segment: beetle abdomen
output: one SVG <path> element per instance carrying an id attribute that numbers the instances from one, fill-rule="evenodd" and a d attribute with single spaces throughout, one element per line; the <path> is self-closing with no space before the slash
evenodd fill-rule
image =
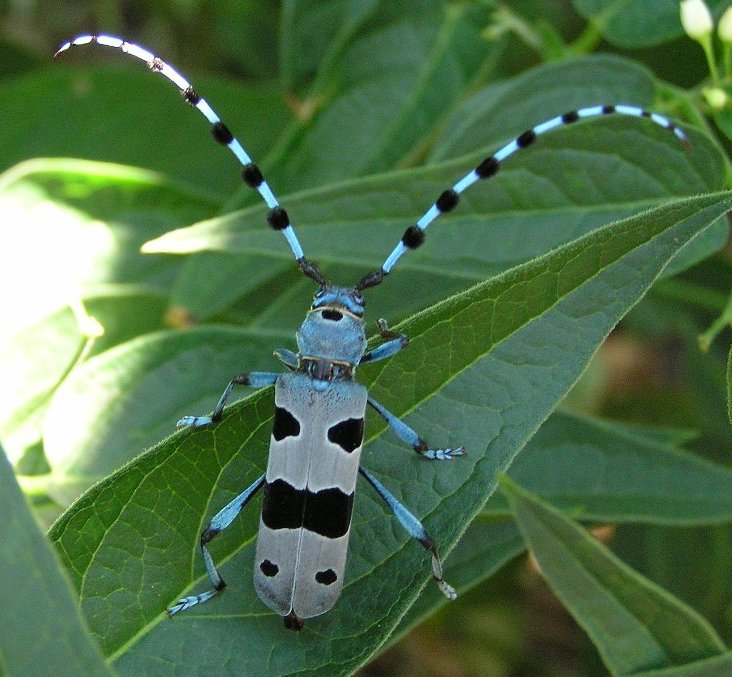
<path id="1" fill-rule="evenodd" d="M 351 381 L 332 381 L 323 392 L 315 392 L 310 385 L 310 377 L 301 373 L 287 373 L 278 378 L 275 393 L 276 411 L 271 443 L 254 570 L 254 582 L 258 595 L 268 606 L 284 616 L 293 613 L 300 618 L 316 616 L 330 609 L 339 598 L 343 583 L 354 494 L 362 446 L 367 392 L 363 386 Z"/>

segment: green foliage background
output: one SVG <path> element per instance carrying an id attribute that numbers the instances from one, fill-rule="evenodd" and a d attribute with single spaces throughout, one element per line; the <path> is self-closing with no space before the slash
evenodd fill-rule
<path id="1" fill-rule="evenodd" d="M 388 674 L 413 675 L 725 675 L 732 670 L 732 551 L 728 341 L 730 268 L 727 248 L 729 113 L 704 104 L 704 53 L 682 33 L 675 1 L 451 2 L 355 0 L 270 2 L 171 0 L 161 3 L 0 3 L 0 62 L 4 114 L 0 132 L 3 320 L 0 341 L 0 608 L 0 674 Z M 306 251 L 335 283 L 348 284 L 380 265 L 403 231 L 449 185 L 501 145 L 538 122 L 578 107 L 619 102 L 642 106 L 671 117 L 690 136 L 691 148 L 651 122 L 613 115 L 556 130 L 505 163 L 498 176 L 467 191 L 459 208 L 430 227 L 425 247 L 404 257 L 387 282 L 367 295 L 369 318 L 383 317 L 412 338 L 408 351 L 358 372 L 376 398 L 439 446 L 466 444 L 468 457 L 446 464 L 423 462 L 403 449 L 381 421 L 369 420 L 363 460 L 427 525 L 446 557 L 446 577 L 461 593 L 449 606 L 429 582 L 428 560 L 365 485 L 356 502 L 346 589 L 337 606 L 293 636 L 256 598 L 249 582 L 258 514 L 254 505 L 211 548 L 230 587 L 211 603 L 168 621 L 163 611 L 177 598 L 208 585 L 196 542 L 209 518 L 264 470 L 272 408 L 272 389 L 245 395 L 214 429 L 172 432 L 179 416 L 210 411 L 227 380 L 238 371 L 278 369 L 272 349 L 291 348 L 313 289 L 294 267 L 285 243 L 265 225 L 265 207 L 241 183 L 236 163 L 210 141 L 205 119 L 181 103 L 173 87 L 128 58 L 101 47 L 79 48 L 52 65 L 49 55 L 74 34 L 99 30 L 149 46 L 187 75 L 255 157 L 295 224 Z M 701 352 L 698 336 L 713 323 L 723 334 L 706 333 Z M 53 524 L 46 540 L 36 521 Z M 710 3 L 717 17 L 728 3 Z"/>

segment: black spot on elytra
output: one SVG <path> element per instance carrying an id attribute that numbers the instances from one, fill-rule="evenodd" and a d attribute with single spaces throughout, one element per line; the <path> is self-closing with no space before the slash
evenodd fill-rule
<path id="1" fill-rule="evenodd" d="M 336 424 L 327 430 L 328 440 L 333 443 L 339 446 L 348 453 L 352 453 L 356 449 L 362 444 L 364 431 L 364 418 L 350 418 Z"/>
<path id="2" fill-rule="evenodd" d="M 325 585 L 330 585 L 334 583 L 338 579 L 336 572 L 331 568 L 325 570 L 316 572 L 315 579 L 318 583 Z"/>
<path id="3" fill-rule="evenodd" d="M 260 569 L 265 576 L 270 577 L 274 577 L 279 571 L 279 567 L 268 559 L 264 559 L 260 564 Z"/>
<path id="4" fill-rule="evenodd" d="M 275 413 L 274 422 L 272 435 L 276 441 L 280 441 L 287 437 L 297 437 L 300 433 L 300 425 L 296 418 L 291 413 L 285 409 L 280 407 L 275 407 Z"/>

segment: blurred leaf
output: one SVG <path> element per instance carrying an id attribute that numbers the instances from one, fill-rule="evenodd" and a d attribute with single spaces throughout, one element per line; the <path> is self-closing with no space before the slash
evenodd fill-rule
<path id="1" fill-rule="evenodd" d="M 5 77 L 12 74 L 25 72 L 31 66 L 36 67 L 40 65 L 37 56 L 28 51 L 4 41 L 0 41 L 0 76 Z"/>
<path id="2" fill-rule="evenodd" d="M 663 669 L 646 671 L 633 673 L 634 677 L 722 677 L 732 672 L 732 653 L 725 653 L 722 655 L 689 663 L 681 666 Z"/>
<path id="3" fill-rule="evenodd" d="M 726 376 L 728 352 L 722 341 L 715 342 L 707 353 L 701 353 L 697 336 L 708 326 L 709 318 L 699 313 L 704 306 L 694 297 L 688 298 L 678 286 L 678 279 L 654 286 L 651 293 L 623 321 L 625 333 L 656 353 L 661 372 L 649 382 L 643 379 L 607 400 L 604 411 L 609 416 L 643 424 L 694 428 L 699 435 L 688 447 L 708 459 L 728 465 L 732 446 L 732 432 L 727 411 L 727 383 Z M 715 284 L 727 285 L 731 274 L 721 255 L 685 275 L 690 281 L 701 274 L 700 282 L 693 285 L 702 300 L 712 297 Z M 714 312 L 721 312 L 729 290 L 725 289 Z M 708 276 L 708 281 L 702 284 L 701 279 Z"/>
<path id="4" fill-rule="evenodd" d="M 11 335 L 76 300 L 97 293 L 100 286 L 112 283 L 134 283 L 158 291 L 168 289 L 179 263 L 172 257 L 143 257 L 138 250 L 143 242 L 182 223 L 188 223 L 212 213 L 211 203 L 151 172 L 124 167 L 70 160 L 37 160 L 20 165 L 0 176 L 0 208 L 4 216 L 3 227 L 13 234 L 4 236 L 4 246 L 0 252 L 0 287 L 10 290 L 32 270 L 42 270 L 44 284 L 25 285 L 23 294 L 7 295 L 5 330 Z"/>
<path id="5" fill-rule="evenodd" d="M 231 323 L 245 326 L 260 316 L 271 300 L 284 294 L 290 285 L 276 283 L 277 277 L 286 271 L 295 272 L 292 261 L 280 260 L 264 260 L 260 254 L 248 254 L 213 252 L 202 252 L 197 255 L 184 258 L 172 289 L 170 298 L 171 306 L 182 310 L 197 321 L 206 321 L 233 310 L 241 309 L 248 316 L 235 318 Z M 302 281 L 298 270 L 297 283 Z M 268 289 L 270 297 L 264 296 Z"/>
<path id="6" fill-rule="evenodd" d="M 214 47 L 208 51 L 217 57 L 216 69 L 221 69 L 221 60 L 225 60 L 228 71 L 232 70 L 232 65 L 236 65 L 236 70 L 248 76 L 271 79 L 277 78 L 279 56 L 277 40 L 280 33 L 280 3 L 244 2 L 240 0 L 218 0 L 215 12 L 211 12 L 211 21 L 207 28 L 208 37 Z"/>
<path id="7" fill-rule="evenodd" d="M 63 504 L 67 504 L 83 489 L 104 477 L 131 459 L 131 450 L 138 453 L 172 432 L 174 423 L 188 412 L 208 408 L 229 380 L 244 367 L 256 370 L 272 370 L 278 364 L 272 356 L 272 337 L 254 336 L 247 331 L 214 326 L 183 331 L 169 331 L 143 336 L 106 351 L 75 369 L 54 394 L 44 418 L 43 433 L 47 460 L 51 467 L 54 496 Z M 195 388 L 188 387 L 195 378 Z"/>
<path id="8" fill-rule="evenodd" d="M 575 9 L 598 27 L 604 38 L 615 46 L 634 49 L 654 46 L 678 37 L 684 35 L 679 16 L 679 3 L 675 1 L 641 0 L 572 0 Z M 724 0 L 705 0 L 717 17 L 728 3 Z M 695 48 L 690 40 L 689 49 Z"/>
<path id="9" fill-rule="evenodd" d="M 54 313 L 16 334 L 6 335 L 0 343 L 0 371 L 3 381 L 3 387 L 0 391 L 0 434 L 7 449 L 9 457 L 14 464 L 20 460 L 27 449 L 40 440 L 40 420 L 33 414 L 45 409 L 48 398 L 81 353 L 85 340 L 78 328 L 76 320 L 70 308 L 66 307 Z"/>
<path id="10" fill-rule="evenodd" d="M 547 582 L 582 627 L 588 632 L 612 675 L 627 675 L 642 670 L 680 665 L 701 659 L 721 655 L 726 648 L 712 628 L 699 614 L 632 570 L 608 550 L 560 512 L 522 489 L 507 477 L 501 483 L 525 538 Z"/>
<path id="11" fill-rule="evenodd" d="M 334 66 L 333 60 L 340 55 L 366 21 L 373 20 L 382 5 L 379 0 L 336 2 L 324 2 L 320 0 L 285 0 L 282 4 L 283 17 L 280 36 L 281 74 L 284 87 L 293 92 L 301 89 L 304 82 L 315 77 L 318 72 Z"/>
<path id="12" fill-rule="evenodd" d="M 249 581 L 257 516 L 252 508 L 215 543 L 212 553 L 231 589 L 204 608 L 166 622 L 162 610 L 181 594 L 206 584 L 197 546 L 203 522 L 264 470 L 273 396 L 269 388 L 226 410 L 223 422 L 210 429 L 185 431 L 172 436 L 89 490 L 54 526 L 53 536 L 79 590 L 86 618 L 120 673 L 139 673 L 166 666 L 175 671 L 184 659 L 187 670 L 225 654 L 229 672 L 255 671 L 258 675 L 317 669 L 323 674 L 348 674 L 381 647 L 428 580 L 426 555 L 385 513 L 373 492 L 361 491 L 356 507 L 348 579 L 343 597 L 331 612 L 309 623 L 296 641 L 281 629 L 280 620 L 257 603 Z M 364 460 L 426 524 L 446 553 L 495 487 L 495 473 L 504 469 L 569 389 L 608 332 L 646 290 L 677 250 L 732 205 L 732 196 L 721 194 L 680 200 L 597 231 L 413 317 L 402 328 L 412 337 L 410 349 L 398 358 L 361 369 L 373 396 L 429 438 L 447 446 L 464 442 L 471 455 L 448 465 L 404 460 L 404 450 L 386 437 L 378 442 L 394 453 L 374 455 L 373 438 L 386 424 L 371 421 Z"/>
<path id="13" fill-rule="evenodd" d="M 724 628 L 724 611 L 732 602 L 732 592 L 727 584 L 727 577 L 732 565 L 732 530 L 728 523 L 723 525 L 674 527 L 651 524 L 622 525 L 617 529 L 613 542 L 613 551 L 630 566 L 662 588 L 668 593 L 677 597 L 698 611 L 717 628 Z"/>
<path id="14" fill-rule="evenodd" d="M 419 149 L 454 100 L 468 88 L 494 47 L 483 39 L 480 32 L 488 19 L 488 9 L 476 3 L 435 3 L 428 0 L 411 0 L 408 4 L 370 0 L 366 2 L 301 2 L 285 4 L 282 40 L 283 52 L 283 76 L 287 86 L 294 86 L 317 65 L 319 75 L 302 103 L 301 121 L 278 148 L 269 175 L 272 185 L 287 192 L 392 168 Z"/>
<path id="15" fill-rule="evenodd" d="M 111 286 L 98 294 L 84 298 L 84 305 L 88 315 L 101 324 L 104 333 L 94 340 L 90 354 L 95 355 L 134 338 L 140 336 L 165 329 L 165 315 L 169 303 L 167 294 L 144 288 L 146 287 L 131 284 Z"/>
<path id="16" fill-rule="evenodd" d="M 93 296 L 83 300 L 83 305 L 88 315 L 100 324 L 104 333 L 93 339 L 85 335 L 74 312 L 67 306 L 47 316 L 38 322 L 0 342 L 0 372 L 3 376 L 3 388 L 0 392 L 0 435 L 18 472 L 29 472 L 26 468 L 17 465 L 26 452 L 40 442 L 43 416 L 53 392 L 72 369 L 76 362 L 89 354 L 99 353 L 134 336 L 162 329 L 162 320 L 167 304 L 167 296 L 130 286 L 118 286 L 99 296 Z"/>
<path id="17" fill-rule="evenodd" d="M 732 347 L 731 345 L 728 358 L 727 369 L 727 394 L 728 416 L 731 424 L 732 422 Z"/>
<path id="18" fill-rule="evenodd" d="M 101 160 L 151 169 L 195 188 L 215 201 L 222 200 L 242 185 L 236 161 L 212 142 L 208 124 L 201 114 L 183 103 L 175 87 L 161 77 L 146 71 L 145 66 L 109 49 L 89 47 L 76 49 L 54 64 L 50 63 L 47 69 L 3 81 L 6 98 L 4 122 L 0 130 L 0 168 L 5 169 L 22 160 L 38 156 L 60 156 Z M 195 77 L 190 74 L 193 83 L 237 134 L 254 157 L 263 157 L 290 117 L 278 91 L 269 86 L 253 87 L 210 77 Z M 102 67 L 114 60 L 127 68 Z M 82 62 L 87 64 L 83 69 L 77 65 Z"/>
<path id="19" fill-rule="evenodd" d="M 88 633 L 66 579 L 59 569 L 57 558 L 39 529 L 27 506 L 4 454 L 0 448 L 0 512 L 3 516 L 0 526 L 0 600 L 3 611 L 0 615 L 0 668 L 3 674 L 10 676 L 49 674 L 68 675 L 110 675 L 97 646 Z"/>
<path id="20" fill-rule="evenodd" d="M 610 521 L 639 521 L 658 524 L 693 525 L 732 522 L 732 471 L 676 449 L 666 443 L 654 441 L 621 424 L 595 419 L 588 419 L 557 413 L 545 423 L 511 467 L 509 475 L 514 481 L 579 519 Z M 492 516 L 504 516 L 510 513 L 505 497 L 496 492 L 487 503 L 483 513 Z"/>
<path id="21" fill-rule="evenodd" d="M 717 127 L 724 135 L 728 140 L 732 139 L 732 113 L 728 110 L 725 109 L 721 110 L 715 110 L 712 112 L 712 116 Z"/>
<path id="22" fill-rule="evenodd" d="M 0 176 L 0 207 L 3 213 L 4 245 L 0 253 L 0 286 L 8 291 L 17 288 L 19 280 L 33 279 L 34 284 L 24 284 L 22 293 L 6 293 L 4 300 L 3 338 L 0 359 L 4 385 L 0 399 L 0 432 L 15 463 L 38 442 L 42 415 L 51 392 L 84 352 L 87 339 L 69 308 L 85 301 L 87 313 L 98 316 L 106 332 L 96 343 L 97 352 L 141 332 L 159 329 L 167 299 L 163 295 L 170 286 L 179 262 L 172 257 L 141 257 L 139 247 L 147 239 L 182 223 L 193 221 L 213 212 L 210 203 L 148 171 L 72 160 L 39 160 L 21 164 Z"/>

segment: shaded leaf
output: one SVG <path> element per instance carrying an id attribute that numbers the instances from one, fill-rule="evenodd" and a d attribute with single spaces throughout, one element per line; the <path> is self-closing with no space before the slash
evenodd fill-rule
<path id="1" fill-rule="evenodd" d="M 637 521 L 678 526 L 732 522 L 732 473 L 728 469 L 683 452 L 623 425 L 606 421 L 587 419 L 556 413 L 537 433 L 511 467 L 510 478 L 578 519 L 617 521 Z M 484 511 L 487 515 L 503 516 L 510 513 L 504 496 L 498 493 L 492 496 Z"/>
<path id="2" fill-rule="evenodd" d="M 0 448 L 0 514 L 4 515 L 0 524 L 0 597 L 3 612 L 0 616 L 0 668 L 5 675 L 64 674 L 90 675 L 110 675 L 97 646 L 88 633 L 66 579 L 62 574 L 55 554 L 40 531 L 13 476 L 13 471 Z"/>
<path id="3" fill-rule="evenodd" d="M 297 87 L 300 80 L 317 67 L 317 75 L 302 106 L 315 106 L 314 113 L 303 112 L 303 119 L 275 151 L 275 158 L 269 172 L 272 183 L 281 191 L 306 188 L 392 168 L 419 149 L 452 102 L 464 92 L 495 47 L 480 36 L 489 16 L 488 8 L 473 4 L 435 3 L 428 0 L 413 0 L 407 3 L 381 2 L 305 2 L 287 3 L 284 14 L 283 49 L 283 74 L 286 85 Z"/>
<path id="4" fill-rule="evenodd" d="M 631 569 L 608 550 L 560 512 L 522 489 L 505 477 L 501 483 L 525 538 L 547 582 L 582 627 L 587 631 L 612 674 L 627 675 L 654 667 L 668 667 L 721 655 L 726 648 L 710 625 L 698 613 Z"/>
<path id="5" fill-rule="evenodd" d="M 604 38 L 616 46 L 628 48 L 650 47 L 684 35 L 680 20 L 678 2 L 661 2 L 655 0 L 572 0 L 575 9 L 589 20 L 598 25 Z M 706 0 L 706 4 L 717 14 L 727 3 L 723 0 Z"/>

